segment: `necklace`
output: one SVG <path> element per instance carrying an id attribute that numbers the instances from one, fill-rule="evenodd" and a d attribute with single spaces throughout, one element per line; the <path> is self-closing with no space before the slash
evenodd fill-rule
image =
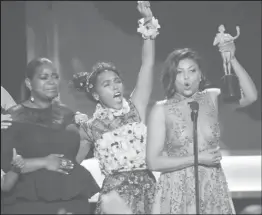
<path id="1" fill-rule="evenodd" d="M 94 118 L 98 118 L 103 120 L 104 119 L 108 118 L 108 119 L 112 120 L 115 118 L 113 117 L 122 116 L 126 114 L 130 111 L 130 107 L 128 103 L 124 97 L 123 99 L 123 105 L 121 109 L 106 108 L 102 107 L 102 105 L 101 104 L 97 104 L 96 109 L 93 115 Z"/>

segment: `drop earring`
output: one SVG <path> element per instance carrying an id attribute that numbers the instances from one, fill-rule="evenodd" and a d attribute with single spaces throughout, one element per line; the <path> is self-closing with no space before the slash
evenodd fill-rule
<path id="1" fill-rule="evenodd" d="M 34 103 L 34 99 L 31 95 L 30 97 L 30 101 L 33 103 Z"/>

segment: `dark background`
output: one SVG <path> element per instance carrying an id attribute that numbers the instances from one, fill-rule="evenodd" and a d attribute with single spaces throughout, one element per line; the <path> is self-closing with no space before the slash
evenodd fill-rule
<path id="1" fill-rule="evenodd" d="M 123 74 L 127 97 L 134 87 L 141 62 L 141 48 L 142 42 L 141 37 L 136 31 L 139 15 L 136 9 L 136 1 L 122 2 L 111 1 L 107 2 L 99 1 L 94 2 L 88 1 L 78 2 L 68 1 L 62 2 L 34 1 L 30 2 L 16 1 L 5 2 L 1 1 L 1 85 L 5 87 L 15 99 L 19 102 L 26 65 L 26 63 L 34 57 L 48 57 L 56 63 L 61 75 L 61 100 L 73 109 L 82 111 L 91 115 L 95 107 L 93 103 L 87 100 L 86 96 L 70 88 L 68 83 L 75 72 L 89 71 L 94 63 L 100 60 L 113 61 Z M 249 107 L 234 112 L 224 103 L 220 102 L 220 119 L 222 139 L 222 148 L 228 150 L 229 154 L 256 155 L 261 155 L 261 1 L 224 1 L 219 2 L 205 1 L 200 2 L 180 1 L 155 1 L 150 3 L 154 14 L 159 20 L 161 27 L 156 43 L 155 82 L 149 109 L 155 101 L 164 99 L 163 92 L 160 81 L 160 73 L 163 62 L 169 53 L 175 48 L 189 47 L 198 51 L 203 57 L 208 77 L 215 85 L 219 85 L 219 81 L 223 75 L 222 60 L 217 48 L 212 46 L 213 40 L 220 24 L 224 24 L 227 31 L 234 37 L 236 33 L 235 26 L 240 25 L 241 35 L 236 41 L 236 57 L 248 72 L 254 81 L 259 92 L 259 100 Z M 234 200 L 237 211 L 241 210 L 245 205 L 261 203 L 261 199 L 243 199 L 239 198 Z"/>
<path id="2" fill-rule="evenodd" d="M 100 60 L 113 61 L 123 74 L 127 97 L 135 86 L 137 76 L 141 63 L 141 51 L 142 41 L 141 37 L 136 31 L 139 14 L 136 9 L 136 1 L 110 1 L 106 2 L 102 1 L 94 2 L 90 1 L 76 2 L 71 1 L 61 2 L 33 1 L 24 2 L 15 2 L 1 2 L 1 83 L 18 102 L 24 75 L 25 64 L 34 57 L 42 56 L 51 58 L 56 64 L 61 74 L 61 100 L 73 109 L 92 114 L 95 107 L 94 103 L 88 100 L 85 95 L 70 88 L 68 83 L 75 72 L 89 71 L 94 63 Z M 259 92 L 259 99 L 252 106 L 233 112 L 227 105 L 220 101 L 220 118 L 222 137 L 222 148 L 234 154 L 260 154 L 261 150 L 261 1 L 226 1 L 222 2 L 202 1 L 191 2 L 187 1 L 152 1 L 151 7 L 161 26 L 160 33 L 156 41 L 156 58 L 154 86 L 149 109 L 155 101 L 164 99 L 160 78 L 161 69 L 163 62 L 169 53 L 175 48 L 189 47 L 198 51 L 203 58 L 207 75 L 213 84 L 218 85 L 223 74 L 222 61 L 219 51 L 212 44 L 219 25 L 224 24 L 227 30 L 232 36 L 236 35 L 236 25 L 240 26 L 241 35 L 236 41 L 236 57 L 248 72 L 254 81 Z"/>

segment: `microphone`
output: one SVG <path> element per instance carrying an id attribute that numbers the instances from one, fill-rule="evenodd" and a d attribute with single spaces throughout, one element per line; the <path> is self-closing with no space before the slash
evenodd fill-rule
<path id="1" fill-rule="evenodd" d="M 192 111 L 191 114 L 191 120 L 194 121 L 195 117 L 193 116 L 197 116 L 197 114 L 199 110 L 199 103 L 195 101 L 191 101 L 193 102 L 188 102 L 188 104 L 189 104 Z"/>

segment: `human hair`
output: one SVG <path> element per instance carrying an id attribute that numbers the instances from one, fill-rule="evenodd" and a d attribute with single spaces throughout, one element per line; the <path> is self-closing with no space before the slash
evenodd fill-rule
<path id="1" fill-rule="evenodd" d="M 165 93 L 166 98 L 168 99 L 172 97 L 176 93 L 175 82 L 177 74 L 178 74 L 177 67 L 180 61 L 184 59 L 190 59 L 194 61 L 198 66 L 201 71 L 201 81 L 199 86 L 199 90 L 201 91 L 205 89 L 210 84 L 207 80 L 203 70 L 202 69 L 202 62 L 200 57 L 198 53 L 189 48 L 185 48 L 181 49 L 177 49 L 170 53 L 165 61 L 162 71 L 162 75 L 161 79 L 162 83 Z"/>
<path id="2" fill-rule="evenodd" d="M 31 80 L 34 76 L 38 68 L 46 64 L 53 64 L 52 61 L 46 58 L 36 58 L 32 60 L 27 64 L 26 72 L 25 76 Z"/>
<path id="3" fill-rule="evenodd" d="M 83 91 L 87 93 L 88 98 L 89 98 L 94 101 L 97 101 L 93 98 L 93 94 L 95 91 L 97 79 L 100 74 L 106 71 L 111 71 L 115 73 L 121 78 L 120 72 L 118 71 L 113 63 L 109 62 L 97 62 L 92 68 L 92 72 L 90 73 L 85 72 L 74 75 L 73 81 L 72 82 L 75 88 L 79 90 L 79 91 Z"/>
<path id="4" fill-rule="evenodd" d="M 38 68 L 46 64 L 53 64 L 52 61 L 46 58 L 41 57 L 39 58 L 35 58 L 28 63 L 26 68 L 25 77 L 31 80 L 32 80 L 35 75 Z M 24 101 L 30 98 L 31 93 L 29 89 L 26 87 L 25 83 L 23 83 L 21 89 L 21 101 Z"/>

